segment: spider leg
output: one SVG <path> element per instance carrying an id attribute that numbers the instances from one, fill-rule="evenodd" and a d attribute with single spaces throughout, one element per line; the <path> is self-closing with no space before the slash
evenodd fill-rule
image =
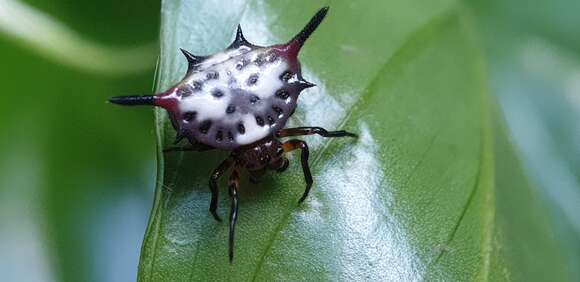
<path id="1" fill-rule="evenodd" d="M 309 156 L 309 149 L 307 143 L 301 140 L 293 139 L 286 142 L 282 144 L 284 152 L 290 152 L 297 149 L 301 149 L 301 163 L 306 184 L 305 190 L 302 196 L 299 201 L 299 203 L 303 202 L 306 198 L 310 192 L 313 181 L 312 174 L 311 174 L 308 162 Z"/>
<path id="2" fill-rule="evenodd" d="M 284 172 L 288 167 L 289 165 L 289 160 L 286 158 L 284 158 L 282 162 L 283 162 L 281 166 L 276 169 L 277 172 L 280 173 Z"/>
<path id="3" fill-rule="evenodd" d="M 217 182 L 222 175 L 232 166 L 233 162 L 232 158 L 229 157 L 223 161 L 213 172 L 210 177 L 209 183 L 211 194 L 211 199 L 209 211 L 213 216 L 216 220 L 221 222 L 221 219 L 217 213 L 218 201 L 219 191 L 218 187 Z"/>
<path id="4" fill-rule="evenodd" d="M 343 130 L 335 131 L 327 131 L 326 129 L 319 127 L 298 127 L 296 128 L 288 128 L 279 130 L 275 133 L 277 137 L 300 136 L 305 135 L 310 135 L 317 134 L 323 137 L 354 137 L 354 138 L 358 137 L 357 135 Z"/>
<path id="5" fill-rule="evenodd" d="M 229 231 L 229 256 L 230 264 L 233 260 L 234 252 L 234 248 L 235 228 L 237 220 L 238 214 L 238 204 L 239 200 L 238 191 L 240 179 L 239 173 L 237 168 L 234 168 L 229 180 L 229 194 L 231 198 L 230 222 Z"/>

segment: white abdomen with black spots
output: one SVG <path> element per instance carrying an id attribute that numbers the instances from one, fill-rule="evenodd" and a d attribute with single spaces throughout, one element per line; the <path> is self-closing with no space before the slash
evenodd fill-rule
<path id="1" fill-rule="evenodd" d="M 180 121 L 182 128 L 196 140 L 215 147 L 227 149 L 256 142 L 283 127 L 296 106 L 296 99 L 300 90 L 294 83 L 297 79 L 296 74 L 290 72 L 288 62 L 268 48 L 264 48 L 252 50 L 240 48 L 215 55 L 205 60 L 197 71 L 192 71 L 178 86 L 177 94 L 179 98 L 178 108 L 182 117 Z"/>

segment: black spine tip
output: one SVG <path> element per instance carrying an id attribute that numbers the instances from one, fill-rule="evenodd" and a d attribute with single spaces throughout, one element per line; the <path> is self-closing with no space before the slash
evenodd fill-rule
<path id="1" fill-rule="evenodd" d="M 154 105 L 154 96 L 118 96 L 114 97 L 110 97 L 108 101 L 114 104 L 130 106 L 141 105 Z"/>
<path id="2" fill-rule="evenodd" d="M 296 83 L 298 83 L 300 88 L 303 89 L 311 88 L 312 87 L 316 86 L 316 84 L 303 80 L 300 80 Z"/>
<path id="3" fill-rule="evenodd" d="M 311 19 L 307 24 L 291 41 L 295 41 L 300 45 L 298 46 L 302 46 L 305 42 L 317 28 L 323 20 L 328 12 L 329 8 L 328 6 L 321 8 Z"/>
<path id="4" fill-rule="evenodd" d="M 194 66 L 202 62 L 205 58 L 205 57 L 193 55 L 193 54 L 182 48 L 180 48 L 180 50 L 186 58 L 188 62 L 188 68 L 187 72 L 189 73 L 196 67 Z"/>
<path id="5" fill-rule="evenodd" d="M 252 44 L 247 41 L 244 36 L 243 33 L 241 26 L 241 25 L 238 24 L 236 34 L 236 36 L 234 40 L 230 45 L 228 48 L 229 49 L 235 49 L 240 47 L 241 46 L 252 46 Z"/>

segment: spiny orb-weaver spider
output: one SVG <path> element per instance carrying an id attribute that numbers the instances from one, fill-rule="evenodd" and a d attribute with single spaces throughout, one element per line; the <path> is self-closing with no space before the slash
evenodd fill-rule
<path id="1" fill-rule="evenodd" d="M 352 133 L 344 131 L 328 131 L 319 127 L 284 128 L 288 119 L 294 112 L 300 92 L 307 88 L 316 86 L 302 78 L 300 63 L 297 57 L 302 46 L 323 20 L 329 8 L 325 7 L 318 11 L 303 29 L 287 43 L 265 47 L 252 44 L 245 39 L 239 24 L 234 42 L 225 51 L 209 56 L 196 56 L 181 48 L 188 62 L 188 68 L 185 77 L 176 85 L 164 92 L 148 96 L 121 96 L 109 98 L 110 102 L 122 105 L 151 105 L 165 108 L 177 133 L 175 145 L 185 137 L 191 146 L 167 148 L 163 151 L 203 151 L 215 149 L 228 150 L 232 153 L 212 173 L 209 182 L 211 193 L 210 212 L 217 221 L 222 221 L 217 213 L 218 201 L 218 179 L 229 169 L 233 167 L 228 183 L 231 200 L 229 243 L 229 260 L 233 261 L 235 227 L 238 213 L 240 169 L 245 168 L 253 181 L 268 170 L 284 171 L 290 163 L 284 154 L 301 148 L 301 162 L 306 184 L 300 203 L 307 197 L 313 183 L 308 163 L 309 151 L 307 143 L 301 140 L 293 139 L 283 142 L 278 138 L 317 134 L 324 137 L 357 137 Z"/>

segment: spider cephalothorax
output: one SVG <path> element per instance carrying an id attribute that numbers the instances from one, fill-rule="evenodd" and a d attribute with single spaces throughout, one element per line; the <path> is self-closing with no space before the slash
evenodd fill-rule
<path id="1" fill-rule="evenodd" d="M 245 168 L 254 180 L 268 169 L 283 171 L 288 165 L 288 160 L 283 154 L 297 149 L 302 149 L 301 160 L 307 186 L 300 202 L 306 198 L 312 184 L 312 178 L 308 165 L 308 145 L 303 141 L 294 139 L 282 143 L 278 138 L 283 137 L 316 134 L 326 137 L 356 136 L 344 131 L 327 131 L 318 127 L 305 127 L 284 129 L 288 119 L 294 112 L 300 92 L 315 85 L 304 80 L 297 57 L 301 47 L 325 17 L 329 8 L 321 8 L 300 33 L 287 43 L 264 47 L 251 44 L 245 39 L 239 25 L 234 42 L 224 51 L 210 56 L 196 56 L 182 49 L 181 50 L 187 59 L 188 67 L 185 77 L 176 85 L 161 93 L 151 96 L 123 96 L 110 98 L 111 103 L 126 105 L 153 105 L 166 109 L 170 119 L 177 132 L 176 143 L 186 137 L 192 147 L 168 148 L 164 151 L 187 150 L 199 151 L 215 149 L 232 150 L 230 156 L 217 167 L 210 179 L 210 187 L 212 194 L 210 211 L 216 220 L 221 221 L 217 213 L 218 195 L 217 181 L 228 169 L 233 168 L 229 183 L 232 206 L 230 217 L 230 261 L 233 257 L 234 228 L 237 219 L 238 203 L 239 169 Z"/>

